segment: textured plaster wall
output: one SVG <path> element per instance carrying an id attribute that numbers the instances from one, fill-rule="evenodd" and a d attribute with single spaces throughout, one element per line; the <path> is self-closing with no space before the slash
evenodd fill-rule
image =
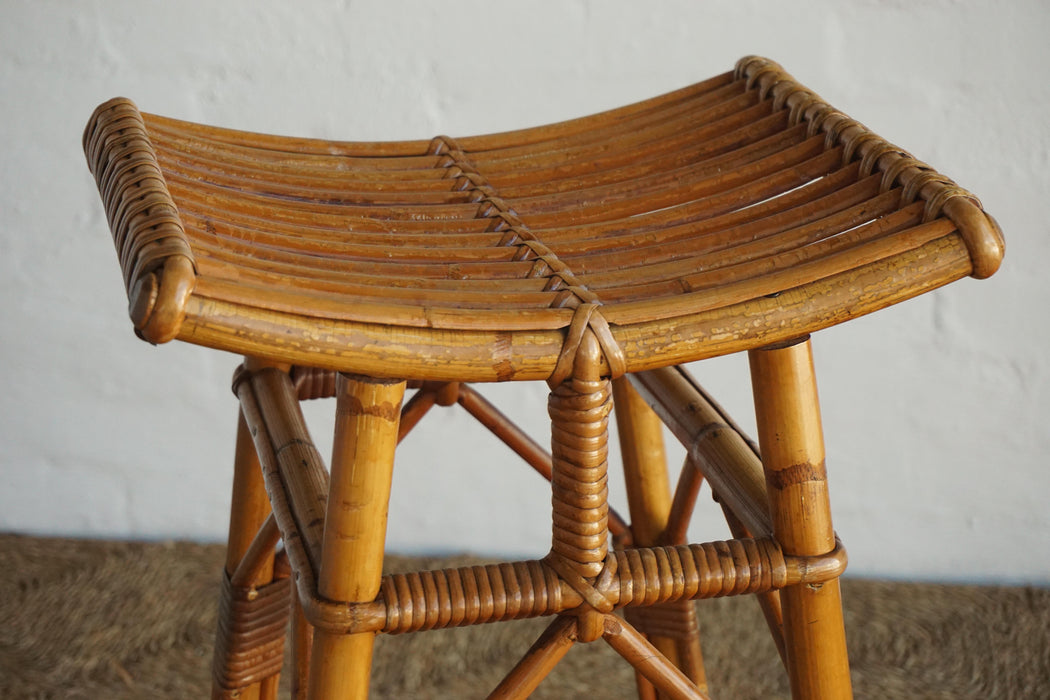
<path id="1" fill-rule="evenodd" d="M 237 358 L 179 343 L 153 348 L 133 338 L 112 243 L 79 146 L 80 131 L 95 104 L 120 93 L 156 113 L 259 131 L 366 140 L 495 131 L 572 117 L 654 95 L 721 72 L 746 53 L 770 55 L 836 105 L 980 194 L 1008 235 L 1008 258 L 996 278 L 965 282 L 815 336 L 836 526 L 850 549 L 852 574 L 960 580 L 1014 579 L 1050 583 L 1048 343 L 1050 240 L 1045 216 L 1050 164 L 1050 90 L 1040 77 L 1049 60 L 1050 12 L 1042 0 L 1001 3 L 969 1 L 705 2 L 200 2 L 6 0 L 0 3 L 0 315 L 0 529 L 22 532 L 106 537 L 219 539 L 224 538 L 236 404 L 227 386 Z M 400 452 L 391 509 L 390 548 L 403 551 L 470 550 L 539 556 L 549 543 L 548 488 L 457 408 L 431 416 Z M 748 429 L 753 425 L 745 360 L 732 356 L 694 369 Z M 544 440 L 545 387 L 513 385 L 484 388 Z M 709 499 L 702 498 L 692 537 L 711 540 L 725 535 Z M 310 414 L 320 433 L 330 421 L 320 404 Z"/>

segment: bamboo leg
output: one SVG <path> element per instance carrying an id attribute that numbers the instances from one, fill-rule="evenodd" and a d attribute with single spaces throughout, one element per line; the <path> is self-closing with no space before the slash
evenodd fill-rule
<path id="1" fill-rule="evenodd" d="M 823 439 L 810 344 L 808 338 L 794 344 L 749 352 L 759 437 L 774 533 L 786 554 L 806 556 L 825 554 L 835 546 L 826 480 Z M 793 698 L 847 698 L 852 696 L 838 580 L 834 579 L 821 585 L 798 585 L 781 590 L 784 634 Z"/>
<path id="2" fill-rule="evenodd" d="M 307 681 L 309 674 L 312 640 L 312 629 L 306 619 L 298 596 L 293 596 L 292 610 L 291 639 L 292 672 L 291 681 L 291 700 L 304 700 L 307 696 Z"/>
<path id="3" fill-rule="evenodd" d="M 546 629 L 515 667 L 492 692 L 489 696 L 489 700 L 509 700 L 528 697 L 564 656 L 576 641 L 576 619 L 570 616 L 558 616 Z"/>
<path id="4" fill-rule="evenodd" d="M 646 677 L 665 696 L 674 700 L 708 700 L 707 694 L 699 690 L 677 667 L 672 664 L 649 643 L 644 636 L 627 623 L 612 615 L 607 615 L 605 621 L 605 632 L 603 637 L 612 647 L 640 673 Z"/>
<path id="5" fill-rule="evenodd" d="M 626 379 L 620 378 L 613 382 L 614 405 L 619 435 L 632 529 L 636 545 L 647 547 L 657 545 L 666 527 L 671 507 L 671 498 L 666 463 L 661 420 L 641 398 Z"/>
<path id="6" fill-rule="evenodd" d="M 638 700 L 658 700 L 657 692 L 655 686 L 644 676 L 636 670 L 635 674 L 636 686 L 636 691 L 638 696 Z"/>
<path id="7" fill-rule="evenodd" d="M 662 421 L 641 397 L 625 377 L 613 382 L 614 407 L 618 427 L 634 545 L 646 547 L 660 545 L 669 523 L 672 507 L 672 500 L 666 464 Z M 680 639 L 659 635 L 650 635 L 651 643 L 674 664 L 688 673 L 692 681 L 706 692 L 706 679 L 703 667 L 698 630 L 693 629 L 689 639 Z M 683 668 L 683 655 L 688 664 L 688 669 Z"/>
<path id="8" fill-rule="evenodd" d="M 237 434 L 230 524 L 226 560 L 226 572 L 232 576 L 270 514 L 270 506 L 263 481 L 262 473 L 251 436 L 243 416 L 239 415 Z M 273 553 L 269 553 L 266 564 L 258 567 L 254 584 L 268 583 L 273 578 Z"/>
<path id="9" fill-rule="evenodd" d="M 359 376 L 339 375 L 337 390 L 337 409 L 330 485 L 318 585 L 320 595 L 334 601 L 362 602 L 374 600 L 379 590 L 386 530 L 387 511 L 401 404 L 406 383 L 373 379 Z M 368 693 L 374 633 L 339 635 L 316 629 L 311 657 L 309 697 L 315 700 L 367 698 Z"/>
<path id="10" fill-rule="evenodd" d="M 665 530 L 664 541 L 669 544 L 677 544 L 686 542 L 687 532 L 695 506 L 700 488 L 703 482 L 703 474 L 699 467 L 691 457 L 687 455 L 680 472 L 673 498 L 667 526 Z"/>
<path id="11" fill-rule="evenodd" d="M 262 473 L 251 436 L 243 415 L 239 413 L 236 442 L 229 533 L 225 567 L 227 575 L 232 577 L 270 513 L 270 507 L 263 481 Z M 254 570 L 252 580 L 244 581 L 244 585 L 260 585 L 268 583 L 273 579 L 273 567 L 274 557 L 272 549 L 268 554 L 264 555 Z M 238 697 L 244 700 L 257 700 L 276 696 L 261 693 L 261 684 L 256 683 L 239 690 Z M 212 698 L 223 698 L 229 695 L 213 680 Z"/>

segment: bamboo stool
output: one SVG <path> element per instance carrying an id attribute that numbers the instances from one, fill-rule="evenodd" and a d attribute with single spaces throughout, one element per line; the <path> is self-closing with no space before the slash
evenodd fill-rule
<path id="1" fill-rule="evenodd" d="M 136 332 L 152 344 L 178 339 L 246 356 L 233 381 L 240 408 L 229 544 L 214 669 L 216 697 L 274 697 L 286 635 L 292 642 L 294 697 L 365 697 L 374 635 L 550 615 L 551 625 L 491 696 L 526 697 L 574 643 L 603 639 L 635 667 L 641 697 L 703 698 L 706 690 L 692 599 L 756 593 L 787 668 L 795 698 L 844 698 L 851 694 L 838 582 L 847 559 L 832 530 L 809 334 L 968 276 L 983 278 L 997 270 L 1003 251 L 1001 233 L 972 194 L 828 105 L 769 60 L 748 56 L 730 72 L 648 101 L 551 126 L 470 138 L 404 142 L 349 143 L 243 133 L 143 114 L 126 98 L 106 102 L 92 116 L 83 140 L 118 250 Z M 395 445 L 432 405 L 462 405 L 552 481 L 553 545 L 542 559 L 381 577 L 387 505 Z M 740 350 L 749 352 L 758 424 L 756 447 L 679 365 Z M 552 433 L 549 453 L 515 426 L 467 383 L 547 380 Z M 686 545 L 686 528 L 701 479 L 707 479 L 732 528 L 730 541 Z M 302 423 L 299 400 L 335 395 L 337 419 L 330 473 Z M 607 425 L 615 402 L 629 496 L 630 524 L 607 506 Z M 672 496 L 664 461 L 661 421 L 687 446 L 688 460 Z"/>

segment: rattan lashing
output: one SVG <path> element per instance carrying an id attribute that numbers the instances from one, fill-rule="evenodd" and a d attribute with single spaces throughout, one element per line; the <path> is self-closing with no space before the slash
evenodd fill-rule
<path id="1" fill-rule="evenodd" d="M 291 607 L 291 588 L 288 578 L 279 579 L 261 588 L 234 586 L 228 577 L 224 577 L 218 617 L 219 627 L 216 638 L 214 671 L 216 683 L 225 690 L 234 691 L 273 676 L 280 672 L 284 659 L 284 644 Z"/>
<path id="2" fill-rule="evenodd" d="M 340 637 L 416 631 L 544 615 L 559 616 L 493 696 L 524 697 L 574 642 L 604 638 L 644 676 L 639 689 L 679 697 L 707 697 L 691 599 L 757 593 L 798 696 L 842 697 L 850 691 L 839 612 L 821 623 L 826 670 L 800 628 L 835 608 L 845 555 L 831 528 L 807 334 L 969 276 L 984 278 L 996 271 L 1004 249 L 999 229 L 970 192 L 831 106 L 770 60 L 747 56 L 731 72 L 645 102 L 549 126 L 475 137 L 370 143 L 280 137 L 209 127 L 146 114 L 122 97 L 98 107 L 84 135 L 85 152 L 106 206 L 137 332 L 152 343 L 180 339 L 247 356 L 233 383 L 256 458 L 238 457 L 238 469 L 260 469 L 272 514 L 246 549 L 225 592 L 216 666 L 216 686 L 231 694 L 265 677 L 272 692 L 279 638 L 269 602 L 273 546 L 279 535 L 294 575 L 297 604 L 327 654 Z M 367 424 L 377 431 L 371 461 L 388 471 L 393 447 L 433 406 L 460 404 L 552 482 L 552 547 L 544 559 L 381 577 L 371 563 L 343 595 L 344 582 L 332 574 L 329 526 L 347 476 L 327 469 L 299 414 L 298 401 L 336 395 L 347 435 Z M 638 391 L 690 453 L 667 517 L 650 513 L 645 536 L 608 505 L 608 425 L 615 391 Z M 799 425 L 785 426 L 801 450 L 796 464 L 780 452 L 762 460 L 757 448 L 677 364 L 742 350 L 751 354 L 761 437 L 781 428 L 785 411 L 798 410 Z M 464 382 L 546 379 L 552 430 L 549 454 Z M 708 479 L 734 534 L 729 541 L 687 545 L 683 535 L 702 479 Z M 333 692 L 344 681 L 315 655 L 310 692 Z M 418 392 L 401 407 L 405 379 Z M 390 477 L 378 470 L 369 494 Z"/>

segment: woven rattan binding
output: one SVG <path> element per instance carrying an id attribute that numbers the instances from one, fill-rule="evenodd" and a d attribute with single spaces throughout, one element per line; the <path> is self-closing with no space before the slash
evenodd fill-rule
<path id="1" fill-rule="evenodd" d="M 678 640 L 685 640 L 692 639 L 697 627 L 696 606 L 689 601 L 675 601 L 677 602 L 654 605 L 646 607 L 633 607 L 625 610 L 625 618 L 641 632 L 650 635 L 665 637 Z"/>
<path id="2" fill-rule="evenodd" d="M 935 172 L 928 166 L 832 107 L 807 88 L 802 86 L 778 64 L 762 57 L 750 56 L 740 60 L 736 67 L 736 76 L 747 79 L 749 88 L 756 87 L 763 99 L 772 95 L 775 107 L 790 109 L 789 120 L 794 123 L 808 122 L 809 133 L 827 132 L 827 145 L 837 143 L 843 145 L 843 162 L 860 159 L 862 174 L 871 174 L 875 168 L 884 173 L 880 188 L 884 192 L 899 183 L 904 187 L 903 202 L 910 203 L 920 192 L 927 203 L 923 216 L 924 223 L 932 220 L 943 212 L 959 227 L 973 260 L 973 277 L 986 278 L 998 270 L 1003 248 L 1002 234 L 994 220 L 983 221 L 974 215 L 982 207 L 976 196 L 955 184 L 950 178 Z M 961 206 L 960 201 L 968 202 L 975 207 Z"/>
<path id="3" fill-rule="evenodd" d="M 284 660 L 284 643 L 290 612 L 292 588 L 289 578 L 282 578 L 262 587 L 241 587 L 231 584 L 229 576 L 224 576 L 218 616 L 219 624 L 215 647 L 215 661 L 213 668 L 216 683 L 223 689 L 234 691 L 279 673 Z"/>

